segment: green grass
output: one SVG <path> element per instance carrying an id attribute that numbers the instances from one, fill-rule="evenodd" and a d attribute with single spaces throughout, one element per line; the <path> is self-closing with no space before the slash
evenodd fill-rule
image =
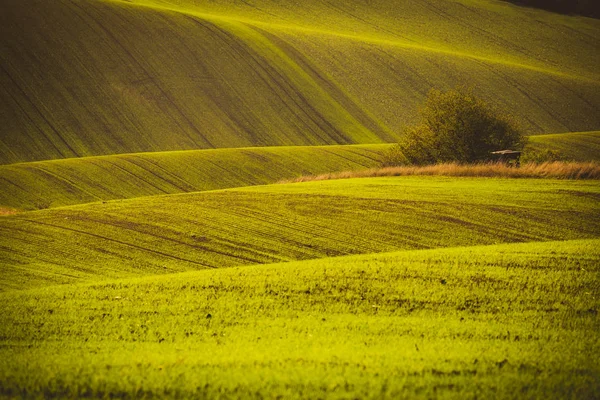
<path id="1" fill-rule="evenodd" d="M 354 179 L 253 187 L 201 193 L 149 197 L 29 212 L 0 218 L 0 270 L 2 278 L 0 286 L 3 290 L 38 287 L 54 283 L 68 283 L 203 269 L 413 249 L 481 245 L 498 243 L 596 238 L 600 231 L 598 195 L 600 191 L 597 181 L 569 181 L 551 180 L 424 177 Z"/>
<path id="2" fill-rule="evenodd" d="M 600 21 L 562 16 L 484 0 L 439 1 L 434 4 L 422 0 L 389 5 L 389 0 L 347 2 L 337 7 L 323 1 L 311 0 L 298 7 L 286 2 L 257 2 L 257 9 L 233 1 L 197 2 L 191 1 L 143 2 L 143 6 L 122 2 L 67 0 L 11 0 L 2 5 L 0 28 L 6 46 L 0 56 L 0 107 L 1 111 L 0 163 L 113 154 L 230 147 L 378 143 L 396 141 L 405 126 L 415 121 L 416 111 L 430 87 L 442 89 L 462 84 L 473 85 L 476 94 L 517 115 L 529 132 L 540 133 L 594 130 L 600 126 L 600 82 L 595 54 L 600 33 Z"/>
<path id="3" fill-rule="evenodd" d="M 600 161 L 600 131 L 594 132 L 578 132 L 563 134 L 557 134 L 533 136 L 529 138 L 528 150 L 538 151 L 549 150 L 557 151 L 561 158 L 568 160 L 579 161 L 583 162 L 588 161 Z"/>
<path id="4" fill-rule="evenodd" d="M 387 145 L 399 139 L 429 90 L 471 85 L 476 95 L 516 116 L 528 134 L 582 132 L 531 137 L 530 149 L 557 149 L 564 158 L 580 161 L 599 160 L 600 72 L 597 67 L 600 20 L 563 16 L 492 0 L 331 1 L 251 0 L 6 0 L 0 10 L 0 398 L 526 398 L 600 399 L 600 278 L 600 187 L 597 180 L 520 179 L 425 176 L 366 178 L 272 185 L 283 179 L 374 167 Z"/>
<path id="5" fill-rule="evenodd" d="M 533 243 L 404 252 L 195 272 L 158 277 L 0 293 L 0 394 L 13 397 L 81 397 L 323 398 L 597 398 L 600 394 L 599 342 L 600 243 L 598 239 L 563 242 Z"/>
<path id="6" fill-rule="evenodd" d="M 4 187 L 0 194 L 0 207 L 19 210 L 32 210 L 94 202 L 157 195 L 212 190 L 244 186 L 268 184 L 283 180 L 293 180 L 302 176 L 310 176 L 361 171 L 378 166 L 383 153 L 390 145 L 357 145 L 353 146 L 330 146 L 254 148 L 172 152 L 144 153 L 25 163 L 0 166 L 0 181 Z M 530 136 L 528 150 L 556 149 L 564 159 L 576 161 L 600 161 L 600 132 L 579 132 L 575 133 Z"/>
<path id="7" fill-rule="evenodd" d="M 0 166 L 0 179 L 3 189 L 0 193 L 0 206 L 24 210 L 40 209 L 108 200 L 219 189 L 273 183 L 283 179 L 292 179 L 300 176 L 371 168 L 378 165 L 386 145 L 361 145 L 356 146 L 298 147 L 284 147 L 206 150 L 174 152 L 144 153 L 25 163 Z"/>
<path id="8" fill-rule="evenodd" d="M 225 21 L 237 21 L 271 31 L 295 31 L 301 34 L 317 33 L 350 38 L 361 41 L 384 42 L 409 48 L 482 58 L 502 63 L 510 63 L 579 76 L 598 77 L 593 54 L 583 55 L 579 60 L 572 57 L 581 50 L 581 46 L 591 46 L 589 35 L 597 32 L 599 25 L 597 21 L 584 18 L 569 18 L 538 11 L 526 10 L 504 3 L 487 0 L 440 0 L 434 5 L 424 0 L 417 0 L 393 4 L 388 0 L 378 0 L 367 3 L 356 1 L 334 4 L 320 0 L 306 0 L 301 8 L 288 1 L 255 1 L 253 5 L 233 0 L 220 0 L 209 2 L 198 0 L 134 0 L 133 3 L 161 9 L 172 9 L 210 19 Z M 557 43 L 558 38 L 563 39 L 568 43 Z M 540 49 L 540 40 L 546 45 Z M 567 28 L 572 35 L 565 35 Z"/>

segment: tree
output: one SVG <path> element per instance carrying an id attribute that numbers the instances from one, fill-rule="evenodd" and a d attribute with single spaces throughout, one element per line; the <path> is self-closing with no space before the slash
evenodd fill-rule
<path id="1" fill-rule="evenodd" d="M 525 137 L 513 119 L 507 115 L 495 110 L 482 100 L 474 96 L 470 90 L 458 89 L 443 92 L 432 88 L 420 112 L 421 120 L 419 124 L 408 129 L 402 139 L 388 154 L 388 159 L 383 162 L 388 165 L 409 164 L 421 165 L 447 162 L 470 163 L 488 161 L 492 151 L 508 149 L 522 149 L 525 144 Z"/>

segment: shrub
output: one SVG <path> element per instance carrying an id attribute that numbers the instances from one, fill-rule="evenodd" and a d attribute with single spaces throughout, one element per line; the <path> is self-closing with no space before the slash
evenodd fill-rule
<path id="1" fill-rule="evenodd" d="M 482 100 L 474 96 L 470 90 L 456 89 L 445 92 L 431 90 L 420 112 L 421 120 L 419 124 L 408 129 L 402 139 L 384 158 L 384 163 L 391 165 L 413 164 L 418 165 L 452 162 L 467 163 L 490 161 L 490 152 L 505 149 L 522 149 L 525 144 L 525 137 L 510 116 L 495 110 Z"/>

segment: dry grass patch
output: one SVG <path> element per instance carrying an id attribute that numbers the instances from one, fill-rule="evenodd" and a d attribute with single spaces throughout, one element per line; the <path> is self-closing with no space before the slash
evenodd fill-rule
<path id="1" fill-rule="evenodd" d="M 6 207 L 1 207 L 0 205 L 0 216 L 14 215 L 20 212 L 20 210 L 12 208 Z"/>
<path id="2" fill-rule="evenodd" d="M 518 168 L 496 163 L 486 163 L 470 165 L 466 165 L 455 163 L 448 163 L 425 166 L 404 166 L 388 167 L 358 171 L 350 171 L 312 176 L 304 176 L 291 180 L 282 181 L 279 183 L 289 183 L 336 179 L 343 179 L 369 177 L 396 176 L 431 176 L 435 175 L 465 177 L 489 177 L 512 178 L 543 178 L 566 179 L 600 179 L 600 164 L 596 162 L 547 162 L 549 163 L 535 164 L 531 163 L 525 164 Z"/>

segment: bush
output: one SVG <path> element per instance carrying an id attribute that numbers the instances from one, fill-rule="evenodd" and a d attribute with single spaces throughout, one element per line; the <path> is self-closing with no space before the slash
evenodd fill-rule
<path id="1" fill-rule="evenodd" d="M 521 150 L 525 144 L 525 137 L 512 118 L 493 109 L 485 102 L 477 98 L 469 90 L 458 89 L 445 92 L 434 90 L 430 91 L 424 105 L 420 111 L 421 121 L 418 125 L 408 129 L 401 141 L 384 156 L 383 164 L 388 165 L 396 165 L 411 164 L 420 165 L 451 162 L 470 163 L 489 161 L 491 152 L 506 149 Z"/>

